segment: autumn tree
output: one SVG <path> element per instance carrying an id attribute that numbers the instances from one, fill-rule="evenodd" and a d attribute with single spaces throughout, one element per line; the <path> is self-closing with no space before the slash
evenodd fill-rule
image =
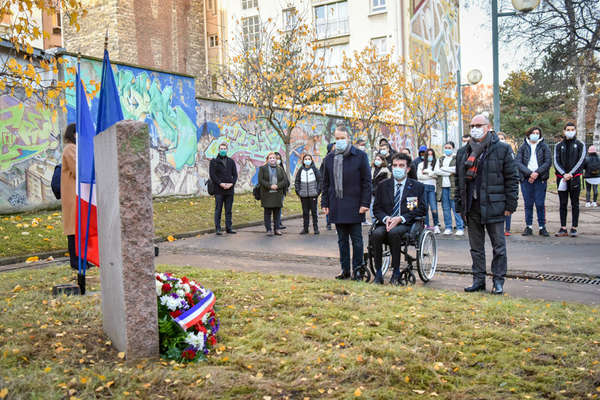
<path id="1" fill-rule="evenodd" d="M 284 28 L 279 27 L 270 20 L 264 22 L 258 36 L 241 35 L 243 39 L 238 47 L 233 49 L 234 54 L 229 65 L 223 68 L 219 79 L 221 92 L 224 97 L 232 99 L 241 106 L 252 105 L 251 120 L 264 120 L 277 134 L 282 141 L 285 149 L 286 171 L 290 174 L 290 147 L 293 129 L 312 112 L 325 112 L 325 106 L 335 99 L 339 90 L 329 83 L 332 73 L 327 66 L 327 59 L 318 49 L 315 33 L 299 14 L 295 14 L 296 18 L 289 19 Z"/>
<path id="2" fill-rule="evenodd" d="M 42 40 L 50 37 L 50 32 L 44 31 L 42 25 L 42 14 L 47 15 L 51 17 L 62 12 L 63 19 L 79 30 L 78 19 L 86 13 L 79 1 L 73 0 L 0 0 L 0 37 L 10 42 L 11 46 L 7 53 L 0 55 L 0 92 L 7 92 L 14 96 L 23 94 L 27 98 L 36 99 L 38 107 L 44 107 L 52 109 L 56 117 L 56 102 L 63 89 L 74 84 L 58 81 L 58 65 L 63 60 L 47 52 L 35 54 L 34 45 L 35 41 Z"/>
<path id="3" fill-rule="evenodd" d="M 372 150 L 375 146 L 375 142 L 377 138 L 376 126 L 382 123 L 393 124 L 401 122 L 396 109 L 396 97 L 393 91 L 393 87 L 390 83 L 399 72 L 396 64 L 392 62 L 390 54 L 378 54 L 376 47 L 368 47 L 359 52 L 355 51 L 349 58 L 345 54 L 339 72 L 339 80 L 343 83 L 342 106 L 346 115 L 348 115 L 352 123 L 367 141 Z"/>
<path id="4" fill-rule="evenodd" d="M 392 88 L 398 99 L 397 104 L 399 111 L 403 117 L 406 124 L 413 126 L 418 144 L 423 145 L 429 145 L 432 127 L 442 122 L 449 111 L 453 110 L 456 106 L 456 82 L 451 78 L 445 79 L 440 76 L 426 57 L 418 51 L 412 58 L 403 62 L 404 70 L 395 76 L 391 84 Z"/>

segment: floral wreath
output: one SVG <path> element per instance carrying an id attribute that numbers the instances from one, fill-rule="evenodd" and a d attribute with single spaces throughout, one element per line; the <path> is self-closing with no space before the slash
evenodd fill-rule
<path id="1" fill-rule="evenodd" d="M 158 308 L 158 314 L 160 353 L 163 357 L 181 362 L 190 362 L 205 359 L 211 348 L 217 344 L 216 335 L 220 326 L 219 321 L 214 310 L 214 306 L 216 298 L 213 293 L 187 277 L 178 278 L 168 273 L 155 273 Z"/>

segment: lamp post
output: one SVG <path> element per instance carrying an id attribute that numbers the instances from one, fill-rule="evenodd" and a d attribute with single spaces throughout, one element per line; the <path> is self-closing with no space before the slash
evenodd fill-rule
<path id="1" fill-rule="evenodd" d="M 499 62 L 498 39 L 498 17 L 513 16 L 519 15 L 515 12 L 510 12 L 498 13 L 498 0 L 492 0 L 492 27 L 493 61 L 493 96 L 494 118 L 494 128 L 496 132 L 500 131 L 500 109 L 499 86 Z M 527 13 L 535 9 L 539 4 L 541 0 L 512 0 L 513 7 L 518 11 L 522 13 Z"/>
<path id="2" fill-rule="evenodd" d="M 467 73 L 467 77 L 468 83 L 464 84 L 461 84 L 460 69 L 457 73 L 457 93 L 458 115 L 458 129 L 460 137 L 457 139 L 461 140 L 463 134 L 462 119 L 462 88 L 467 86 L 474 85 L 478 84 L 482 79 L 482 75 L 481 71 L 477 69 L 473 69 Z M 462 147 L 462 141 L 460 141 L 459 147 Z"/>

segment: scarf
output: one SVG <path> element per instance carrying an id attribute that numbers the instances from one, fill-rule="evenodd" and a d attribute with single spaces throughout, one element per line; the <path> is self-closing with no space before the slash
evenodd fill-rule
<path id="1" fill-rule="evenodd" d="M 465 163 L 466 174 L 466 178 L 468 181 L 472 181 L 476 179 L 478 170 L 478 165 L 481 154 L 488 148 L 491 141 L 492 136 L 493 132 L 491 131 L 486 134 L 482 141 L 478 141 L 472 138 L 470 139 L 469 143 L 471 150 Z"/>
<path id="2" fill-rule="evenodd" d="M 270 184 L 273 185 L 277 185 L 278 181 L 277 166 L 274 167 L 270 165 L 269 166 Z M 276 191 L 274 190 L 270 190 L 271 192 Z"/>
<path id="3" fill-rule="evenodd" d="M 334 176 L 334 185 L 336 198 L 343 199 L 343 159 L 349 155 L 352 146 L 349 143 L 344 151 L 340 151 L 336 149 L 334 159 L 334 166 L 333 170 Z"/>

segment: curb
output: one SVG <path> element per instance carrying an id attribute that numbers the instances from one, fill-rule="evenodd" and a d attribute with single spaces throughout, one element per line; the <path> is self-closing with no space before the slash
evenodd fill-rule
<path id="1" fill-rule="evenodd" d="M 23 263 L 29 258 L 37 256 L 42 261 L 50 257 L 56 258 L 63 257 L 68 250 L 67 248 L 57 250 L 35 253 L 27 255 L 12 256 L 0 258 L 0 266 Z M 173 234 L 173 238 L 180 239 L 194 237 L 198 235 L 215 233 L 215 227 L 202 230 Z M 261 221 L 255 221 L 232 226 L 235 229 L 241 229 L 249 227 L 259 226 L 264 223 Z M 301 218 L 302 214 L 295 214 L 286 217 L 282 217 L 282 221 Z M 167 236 L 162 236 L 154 238 L 154 243 L 158 243 L 167 242 Z"/>

